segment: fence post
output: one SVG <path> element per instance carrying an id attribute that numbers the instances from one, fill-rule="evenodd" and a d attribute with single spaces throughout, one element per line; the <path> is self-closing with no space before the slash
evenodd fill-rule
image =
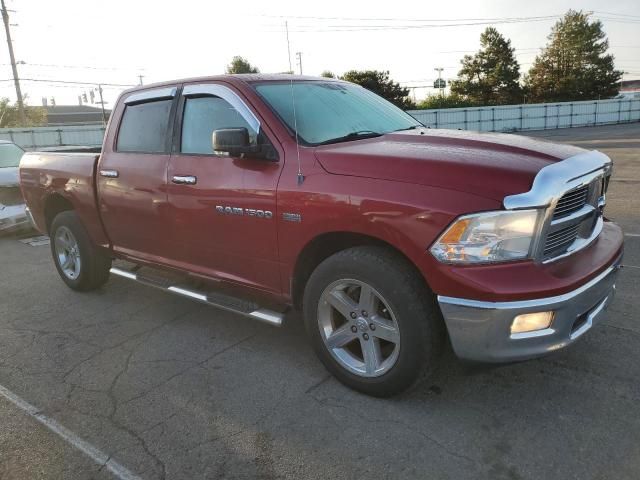
<path id="1" fill-rule="evenodd" d="M 520 105 L 520 130 L 523 130 L 523 105 Z"/>
<path id="2" fill-rule="evenodd" d="M 465 130 L 468 130 L 468 120 L 467 109 L 464 109 L 464 122 Z"/>
<path id="3" fill-rule="evenodd" d="M 8 132 L 10 137 L 11 142 L 14 143 L 15 143 L 14 139 L 13 132 L 12 130 L 8 130 L 10 131 Z"/>
<path id="4" fill-rule="evenodd" d="M 436 110 L 435 113 L 435 127 L 437 130 L 438 126 L 438 110 Z"/>
<path id="5" fill-rule="evenodd" d="M 574 127 L 573 126 L 573 120 L 574 110 L 574 106 L 573 102 L 571 102 L 570 107 L 570 128 Z"/>
<path id="6" fill-rule="evenodd" d="M 492 107 L 492 130 L 490 131 L 495 131 L 495 107 Z"/>
<path id="7" fill-rule="evenodd" d="M 622 99 L 619 99 L 618 104 L 618 119 L 617 123 L 621 123 L 621 107 Z"/>
<path id="8" fill-rule="evenodd" d="M 594 126 L 598 124 L 598 117 L 597 119 L 598 113 L 598 108 L 599 104 L 598 101 L 595 101 L 594 104 L 595 104 L 594 119 Z"/>
<path id="9" fill-rule="evenodd" d="M 544 129 L 547 129 L 548 107 L 548 106 L 546 103 L 544 106 Z"/>
<path id="10" fill-rule="evenodd" d="M 36 141 L 35 132 L 36 131 L 32 129 L 30 132 L 31 134 L 31 138 L 32 148 L 37 148 Z"/>
<path id="11" fill-rule="evenodd" d="M 57 129 L 58 137 L 59 146 L 63 146 L 62 135 L 62 129 Z"/>

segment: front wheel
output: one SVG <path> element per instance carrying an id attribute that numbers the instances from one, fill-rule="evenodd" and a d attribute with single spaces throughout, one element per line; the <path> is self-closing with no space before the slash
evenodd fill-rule
<path id="1" fill-rule="evenodd" d="M 80 291 L 87 291 L 96 289 L 103 285 L 108 279 L 112 260 L 108 254 L 93 244 L 84 226 L 75 212 L 71 211 L 64 211 L 57 215 L 52 222 L 50 230 L 52 255 L 59 274 L 62 279 L 70 288 Z"/>
<path id="2" fill-rule="evenodd" d="M 352 388 L 374 396 L 388 396 L 398 393 L 412 385 L 423 374 L 427 374 L 435 368 L 441 347 L 444 342 L 443 323 L 431 294 L 413 267 L 400 255 L 379 247 L 358 247 L 342 251 L 328 258 L 313 272 L 305 290 L 304 303 L 305 324 L 313 346 L 322 362 L 339 380 Z"/>

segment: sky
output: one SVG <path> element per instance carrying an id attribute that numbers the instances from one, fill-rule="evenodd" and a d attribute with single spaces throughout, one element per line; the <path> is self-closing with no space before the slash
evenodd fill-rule
<path id="1" fill-rule="evenodd" d="M 282 72 L 290 70 L 285 21 L 288 25 L 292 70 L 300 71 L 295 52 L 301 52 L 303 73 L 315 76 L 327 69 L 339 75 L 350 69 L 370 69 L 389 70 L 392 78 L 407 87 L 431 86 L 438 74 L 434 69 L 441 66 L 443 79 L 455 78 L 463 54 L 478 51 L 480 33 L 491 24 L 512 41 L 522 72 L 528 70 L 535 56 L 545 44 L 552 25 L 570 8 L 593 12 L 593 17 L 602 20 L 618 68 L 626 72 L 623 79 L 640 79 L 640 0 L 536 0 L 482 0 L 381 2 L 333 0 L 318 2 L 269 0 L 215 1 L 184 0 L 169 2 L 158 0 L 5 0 L 10 17 L 11 31 L 23 94 L 30 105 L 41 105 L 41 97 L 55 97 L 56 104 L 78 105 L 78 96 L 103 83 L 106 107 L 111 106 L 122 89 L 140 82 L 147 83 L 193 76 L 221 74 L 234 55 L 244 56 L 263 72 Z M 16 98 L 6 43 L 0 49 L 0 97 Z M 434 92 L 432 88 L 418 88 L 414 90 L 417 99 Z"/>

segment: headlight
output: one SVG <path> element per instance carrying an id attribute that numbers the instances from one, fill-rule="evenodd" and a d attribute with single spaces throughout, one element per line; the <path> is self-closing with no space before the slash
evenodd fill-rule
<path id="1" fill-rule="evenodd" d="M 518 211 L 506 211 L 486 212 L 461 216 L 451 225 L 431 248 L 431 252 L 440 262 L 466 264 L 496 262 L 524 259 L 530 257 L 533 241 L 538 229 L 538 220 L 541 210 L 520 210 Z"/>

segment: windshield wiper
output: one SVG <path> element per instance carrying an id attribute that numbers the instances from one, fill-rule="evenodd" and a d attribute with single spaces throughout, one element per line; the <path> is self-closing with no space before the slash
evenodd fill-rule
<path id="1" fill-rule="evenodd" d="M 394 132 L 410 130 L 413 130 L 421 127 L 424 125 L 413 125 L 409 127 L 396 130 Z"/>
<path id="2" fill-rule="evenodd" d="M 352 132 L 344 136 L 331 139 L 321 142 L 315 145 L 323 145 L 353 140 L 360 139 L 372 138 L 384 135 L 381 133 L 368 130 L 363 130 L 359 131 Z"/>

